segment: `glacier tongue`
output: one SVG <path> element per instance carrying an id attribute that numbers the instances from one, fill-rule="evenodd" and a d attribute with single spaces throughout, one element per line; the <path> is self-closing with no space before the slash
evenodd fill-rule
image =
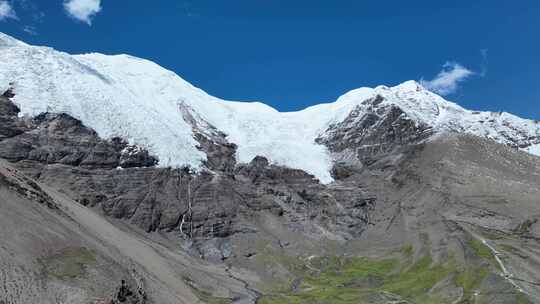
<path id="1" fill-rule="evenodd" d="M 426 90 L 413 80 L 394 87 L 361 88 L 345 94 L 335 102 L 313 106 L 297 112 L 281 113 L 265 104 L 227 101 L 216 98 L 193 86 L 172 72 L 165 69 L 152 62 L 126 55 L 110 56 L 99 54 L 71 55 L 45 47 L 30 46 L 0 32 L 0 91 L 13 85 L 16 95 L 13 100 L 20 108 L 23 115 L 35 116 L 43 112 L 60 112 L 70 114 L 97 132 L 102 138 L 121 137 L 136 145 L 142 146 L 158 157 L 160 166 L 179 166 L 188 165 L 199 169 L 207 156 L 198 149 L 190 126 L 182 117 L 181 105 L 186 104 L 207 122 L 228 135 L 228 140 L 238 145 L 237 158 L 239 162 L 248 162 L 258 155 L 265 156 L 273 163 L 303 170 L 314 175 L 324 183 L 331 182 L 332 158 L 325 146 L 315 144 L 315 139 L 324 133 L 329 125 L 343 121 L 353 109 L 365 107 L 365 101 L 379 95 L 385 98 L 383 102 L 398 106 L 413 120 L 427 124 L 440 131 L 466 132 L 494 139 L 503 143 L 525 148 L 534 144 L 540 144 L 540 127 L 535 122 L 504 113 L 474 112 L 466 110 Z"/>

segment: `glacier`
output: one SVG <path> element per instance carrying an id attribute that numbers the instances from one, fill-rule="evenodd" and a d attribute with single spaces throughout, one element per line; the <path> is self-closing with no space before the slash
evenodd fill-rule
<path id="1" fill-rule="evenodd" d="M 183 119 L 181 107 L 186 104 L 202 119 L 227 135 L 228 141 L 237 144 L 237 160 L 241 163 L 249 162 L 257 155 L 264 156 L 275 164 L 303 170 L 314 175 L 323 183 L 333 182 L 330 172 L 333 164 L 332 156 L 324 146 L 316 143 L 315 139 L 323 135 L 330 125 L 343 121 L 354 108 L 367 106 L 363 102 L 378 95 L 384 97 L 384 103 L 398 106 L 415 122 L 428 124 L 440 132 L 464 132 L 492 139 L 508 145 L 517 146 L 532 153 L 540 154 L 540 125 L 535 121 L 525 119 L 506 113 L 480 112 L 467 110 L 427 90 L 415 81 L 408 81 L 393 87 L 362 88 L 350 91 L 333 102 L 312 106 L 298 112 L 280 112 L 263 103 L 226 101 L 210 95 L 189 83 L 174 73 L 150 61 L 127 55 L 106 55 L 95 53 L 79 55 L 71 55 L 48 47 L 32 46 L 0 32 L 0 93 L 12 87 L 16 95 L 12 100 L 21 110 L 21 115 L 32 117 L 44 112 L 66 113 L 80 120 L 103 138 L 122 137 L 131 144 L 143 147 L 159 158 L 159 166 L 170 167 L 190 166 L 200 170 L 206 155 L 198 149 L 191 125 Z"/>

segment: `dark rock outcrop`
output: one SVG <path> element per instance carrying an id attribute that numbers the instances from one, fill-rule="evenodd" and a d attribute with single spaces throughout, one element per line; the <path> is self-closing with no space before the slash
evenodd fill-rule
<path id="1" fill-rule="evenodd" d="M 147 297 L 146 293 L 143 288 L 139 287 L 135 289 L 131 286 L 124 280 L 122 280 L 120 285 L 110 301 L 106 304 L 143 304 L 147 303 Z"/>
<path id="2" fill-rule="evenodd" d="M 28 130 L 25 126 L 22 120 L 18 119 L 17 115 L 21 111 L 18 107 L 9 100 L 8 96 L 15 96 L 12 94 L 8 94 L 9 91 L 0 96 L 0 126 L 1 124 L 0 133 L 0 141 L 8 138 L 16 136 L 23 133 Z"/>
<path id="3" fill-rule="evenodd" d="M 187 105 L 183 103 L 179 105 L 184 120 L 190 124 L 195 138 L 198 141 L 200 150 L 204 151 L 207 156 L 205 164 L 208 169 L 229 173 L 233 171 L 236 165 L 236 157 L 235 155 L 237 147 L 236 145 L 227 141 L 226 135 L 197 115 L 196 112 Z"/>
<path id="4" fill-rule="evenodd" d="M 86 127 L 78 120 L 66 114 L 56 114 L 44 113 L 30 120 L 24 120 L 17 117 L 19 109 L 5 97 L 0 97 L 0 123 L 2 127 L 0 133 L 0 157 L 15 162 L 26 160 L 44 164 L 60 164 L 91 169 L 111 169 L 119 167 L 125 168 L 134 167 L 151 167 L 157 163 L 157 159 L 149 154 L 146 150 L 131 145 L 119 138 L 114 138 L 109 141 L 100 139 L 96 132 Z"/>
<path id="5" fill-rule="evenodd" d="M 318 137 L 317 142 L 325 145 L 333 152 L 339 155 L 338 161 L 346 161 L 350 163 L 353 159 L 359 161 L 364 165 L 371 165 L 379 159 L 396 151 L 418 143 L 434 134 L 430 126 L 418 123 L 411 119 L 398 107 L 392 105 L 388 106 L 381 105 L 383 97 L 379 95 L 374 98 L 365 101 L 363 105 L 359 106 L 350 113 L 344 121 L 330 126 L 324 136 Z M 337 168 L 335 173 L 338 178 L 343 177 L 344 170 Z"/>
<path id="6" fill-rule="evenodd" d="M 46 206 L 51 209 L 58 209 L 54 201 L 38 184 L 27 177 L 25 175 L 21 174 L 15 170 L 6 172 L 2 172 L 0 169 L 0 187 L 7 187 L 14 191 L 18 194 L 32 201 L 35 201 Z"/>

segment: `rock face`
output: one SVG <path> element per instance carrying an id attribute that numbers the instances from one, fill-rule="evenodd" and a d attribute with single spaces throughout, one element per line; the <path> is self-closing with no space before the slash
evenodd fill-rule
<path id="1" fill-rule="evenodd" d="M 145 304 L 147 299 L 145 291 L 140 287 L 135 290 L 132 289 L 125 280 L 122 280 L 120 285 L 117 290 L 113 296 L 113 298 L 110 302 L 110 304 L 118 304 L 122 303 L 131 304 Z"/>
<path id="2" fill-rule="evenodd" d="M 29 200 L 35 201 L 46 206 L 51 209 L 58 209 L 53 199 L 35 182 L 29 178 L 24 175 L 12 170 L 6 170 L 10 174 L 5 174 L 0 171 L 0 186 L 11 190 L 24 197 Z"/>
<path id="3" fill-rule="evenodd" d="M 316 141 L 326 146 L 334 153 L 338 155 L 338 160 L 348 160 L 352 162 L 359 161 L 364 164 L 370 164 L 385 155 L 390 154 L 398 149 L 402 149 L 408 146 L 417 144 L 434 134 L 433 129 L 429 126 L 414 120 L 398 107 L 393 105 L 380 105 L 384 100 L 384 96 L 378 95 L 376 97 L 364 101 L 363 105 L 354 109 L 342 122 L 331 125 Z"/>
<path id="4" fill-rule="evenodd" d="M 206 153 L 207 159 L 204 163 L 205 167 L 209 169 L 229 173 L 233 171 L 236 165 L 236 145 L 227 141 L 227 135 L 220 131 L 201 117 L 187 104 L 182 104 L 178 107 L 182 113 L 183 118 L 191 127 L 195 138 L 199 144 L 198 149 Z"/>
<path id="5" fill-rule="evenodd" d="M 0 139 L 4 139 L 18 135 L 26 131 L 24 124 L 18 119 L 17 120 L 17 115 L 20 111 L 18 107 L 8 100 L 14 96 L 10 89 L 0 96 L 0 120 L 2 124 L 2 128 L 0 131 Z"/>
<path id="6" fill-rule="evenodd" d="M 355 207 L 368 205 L 361 191 L 355 191 L 350 196 L 358 196 L 351 203 L 348 198 L 339 202 L 329 193 L 322 195 L 323 186 L 312 176 L 302 171 L 271 165 L 264 157 L 256 157 L 250 164 L 235 166 L 235 145 L 227 142 L 224 135 L 212 128 L 200 128 L 187 109 L 185 115 L 192 124 L 201 149 L 209 155 L 207 164 L 210 171 L 195 175 L 187 168 L 179 169 L 155 168 L 156 159 L 144 150 L 130 146 L 120 139 L 106 141 L 98 138 L 96 133 L 82 125 L 79 121 L 65 114 L 43 114 L 29 121 L 18 120 L 15 109 L 5 119 L 11 123 L 24 125 L 26 131 L 1 140 L 0 157 L 16 163 L 19 168 L 35 178 L 61 189 L 83 205 L 100 208 L 106 215 L 127 220 L 148 232 L 157 230 L 176 231 L 190 237 L 196 236 L 204 238 L 227 237 L 235 233 L 256 230 L 249 222 L 249 215 L 251 211 L 269 210 L 290 220 L 292 224 L 321 217 L 321 222 L 329 227 L 339 224 L 331 224 L 330 217 L 345 217 L 346 221 L 338 221 L 340 225 L 352 225 L 344 234 L 358 234 L 356 228 L 366 224 L 364 211 Z M 337 202 L 346 208 L 356 208 L 355 212 L 337 212 Z M 13 106 L 6 97 L 0 100 L 6 107 Z M 244 214 L 248 215 L 248 220 L 239 217 Z M 313 214 L 305 216 L 308 209 Z M 210 129 L 214 132 L 201 131 Z"/>
<path id="7" fill-rule="evenodd" d="M 48 164 L 61 164 L 93 169 L 103 168 L 104 169 L 154 166 L 157 160 L 149 155 L 147 151 L 129 145 L 120 138 L 114 138 L 110 141 L 100 140 L 95 132 L 83 126 L 81 122 L 65 114 L 55 114 L 45 113 L 27 121 L 17 119 L 18 109 L 5 97 L 0 97 L 0 107 L 6 109 L 2 118 L 4 136 L 0 150 L 1 157 L 12 161 L 28 160 Z"/>

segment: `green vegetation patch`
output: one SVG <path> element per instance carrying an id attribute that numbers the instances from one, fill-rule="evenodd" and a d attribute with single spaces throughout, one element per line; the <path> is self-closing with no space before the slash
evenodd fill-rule
<path id="1" fill-rule="evenodd" d="M 463 300 L 459 303 L 474 303 L 474 293 L 478 291 L 482 282 L 488 275 L 491 271 L 492 267 L 502 272 L 501 266 L 497 261 L 491 249 L 481 241 L 472 237 L 468 242 L 468 246 L 474 251 L 475 255 L 488 263 L 489 264 L 471 265 L 459 271 L 455 277 L 455 283 L 463 288 Z"/>
<path id="2" fill-rule="evenodd" d="M 452 255 L 445 261 L 435 262 L 430 254 L 414 260 L 414 246 L 408 245 L 393 253 L 399 254 L 394 258 L 382 259 L 373 259 L 361 257 L 345 257 L 331 256 L 306 259 L 277 257 L 275 261 L 279 260 L 283 265 L 287 266 L 295 278 L 283 286 L 269 290 L 259 303 L 266 304 L 288 303 L 293 304 L 324 304 L 401 303 L 434 304 L 453 302 L 458 299 L 449 300 L 444 294 L 439 294 L 438 287 L 447 284 L 456 288 L 462 288 L 463 296 L 460 303 L 473 303 L 475 294 L 479 292 L 482 283 L 494 267 L 499 269 L 499 265 L 489 247 L 480 241 L 473 238 L 467 243 L 475 255 L 488 263 L 473 263 L 465 265 L 458 264 Z"/>
<path id="3" fill-rule="evenodd" d="M 427 255 L 414 263 L 408 262 L 404 264 L 398 259 L 389 259 L 377 260 L 365 258 L 350 258 L 330 257 L 311 259 L 307 268 L 312 270 L 303 275 L 301 284 L 294 290 L 282 291 L 263 297 L 259 303 L 264 304 L 289 303 L 293 304 L 322 303 L 342 304 L 351 303 L 383 303 L 389 301 L 395 303 L 404 303 L 408 301 L 416 303 L 441 303 L 437 297 L 429 293 L 430 289 L 457 270 L 449 263 L 442 265 L 434 265 L 431 256 Z M 402 254 L 407 257 L 412 248 L 407 247 Z"/>
<path id="4" fill-rule="evenodd" d="M 272 261 L 286 267 L 294 278 L 268 290 L 259 303 L 264 304 L 288 303 L 293 304 L 328 304 L 397 303 L 434 304 L 448 303 L 460 300 L 459 304 L 474 303 L 475 294 L 481 293 L 482 282 L 495 269 L 502 270 L 490 248 L 480 240 L 472 238 L 466 243 L 476 257 L 486 262 L 481 264 L 475 259 L 464 264 L 458 263 L 453 255 L 443 261 L 435 262 L 430 254 L 414 259 L 415 249 L 410 245 L 406 245 L 392 253 L 394 257 L 385 259 L 373 259 L 362 257 L 348 257 L 330 256 L 305 259 L 279 256 L 265 255 L 263 260 L 268 263 Z M 461 288 L 463 292 L 461 299 L 449 299 L 444 286 L 451 288 Z"/>
<path id="5" fill-rule="evenodd" d="M 522 293 L 518 293 L 517 296 L 516 300 L 517 304 L 532 304 L 532 302 Z"/>
<path id="6" fill-rule="evenodd" d="M 482 282 L 486 277 L 489 273 L 489 269 L 485 265 L 480 267 L 475 267 L 466 269 L 458 273 L 455 277 L 455 283 L 463 288 L 463 300 L 459 303 L 468 303 L 474 299 L 474 295 L 475 291 L 479 288 Z"/>
<path id="7" fill-rule="evenodd" d="M 494 267 L 500 271 L 502 271 L 500 265 L 495 258 L 491 249 L 479 240 L 472 238 L 468 243 L 469 247 L 474 251 L 477 256 L 487 261 Z"/>
<path id="8" fill-rule="evenodd" d="M 454 270 L 450 265 L 441 265 L 443 264 L 434 265 L 430 255 L 426 255 L 408 269 L 402 270 L 397 274 L 389 277 L 386 284 L 383 286 L 385 291 L 389 291 L 402 296 L 407 299 L 415 300 L 419 303 L 430 303 L 435 300 L 430 298 L 427 294 L 430 289 L 436 284 L 449 276 Z"/>
<path id="9" fill-rule="evenodd" d="M 400 251 L 405 257 L 410 258 L 413 256 L 414 252 L 414 248 L 411 244 L 407 244 L 402 247 Z"/>
<path id="10" fill-rule="evenodd" d="M 46 274 L 61 280 L 68 280 L 85 276 L 87 272 L 87 267 L 91 266 L 96 264 L 96 256 L 94 252 L 84 247 L 77 247 L 73 248 L 67 248 L 56 254 L 39 260 L 43 267 Z"/>

